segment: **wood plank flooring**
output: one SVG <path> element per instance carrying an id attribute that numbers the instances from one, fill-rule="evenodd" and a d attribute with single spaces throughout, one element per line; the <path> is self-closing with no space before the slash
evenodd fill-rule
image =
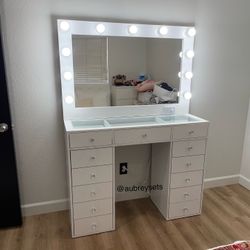
<path id="1" fill-rule="evenodd" d="M 65 211 L 28 217 L 24 218 L 24 224 L 22 228 L 4 230 L 0 230 L 0 250 L 86 250 L 112 249 L 119 250 L 140 249 L 159 250 L 164 249 L 179 250 L 201 250 L 239 240 L 250 239 L 250 191 L 238 185 L 232 185 L 221 187 L 205 190 L 204 196 L 203 211 L 202 215 L 188 218 L 171 221 L 166 222 L 156 208 L 149 199 L 143 199 L 116 203 L 116 231 L 90 236 L 75 239 L 71 239 L 69 225 L 68 212 Z"/>

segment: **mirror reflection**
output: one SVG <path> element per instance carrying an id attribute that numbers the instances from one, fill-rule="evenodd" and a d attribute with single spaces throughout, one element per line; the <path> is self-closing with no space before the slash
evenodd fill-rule
<path id="1" fill-rule="evenodd" d="M 75 105 L 77 107 L 123 106 L 124 105 L 147 105 L 169 103 L 178 103 L 178 98 L 177 94 L 179 89 L 180 81 L 178 74 L 180 70 L 181 59 L 178 55 L 182 49 L 182 39 L 176 39 L 141 38 L 121 37 L 105 37 L 83 36 L 73 36 L 72 40 L 74 73 Z"/>

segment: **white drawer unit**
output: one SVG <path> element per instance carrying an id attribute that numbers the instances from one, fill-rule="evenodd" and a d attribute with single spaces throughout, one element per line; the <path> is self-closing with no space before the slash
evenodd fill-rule
<path id="1" fill-rule="evenodd" d="M 111 182 L 112 180 L 112 165 L 104 165 L 106 166 L 102 166 L 90 167 L 82 168 L 72 169 L 72 184 L 73 186 L 89 184 L 95 183 L 106 182 Z"/>
<path id="2" fill-rule="evenodd" d="M 208 131 L 208 124 L 206 123 L 202 123 L 200 124 L 196 124 L 182 125 L 174 126 L 173 129 L 173 140 L 187 139 L 194 138 L 203 137 L 207 137 Z"/>
<path id="3" fill-rule="evenodd" d="M 171 175 L 171 180 L 170 187 L 172 188 L 185 187 L 197 185 L 201 185 L 203 181 L 203 172 L 202 170 L 200 171 L 188 172 L 180 173 L 176 173 Z"/>
<path id="4" fill-rule="evenodd" d="M 89 132 L 73 133 L 69 134 L 69 143 L 71 148 L 91 147 L 102 146 L 112 145 L 112 137 L 113 139 L 112 131 L 102 131 L 100 132 Z"/>
<path id="5" fill-rule="evenodd" d="M 206 146 L 206 140 L 194 140 L 190 141 L 185 141 L 173 142 L 173 157 L 189 156 L 194 155 L 201 155 L 205 154 Z"/>
<path id="6" fill-rule="evenodd" d="M 74 219 L 78 219 L 101 215 L 110 214 L 112 213 L 112 205 L 113 203 L 111 197 L 110 199 L 106 199 L 91 201 L 87 202 L 79 203 L 74 204 L 74 209 L 73 207 L 74 213 Z"/>
<path id="7" fill-rule="evenodd" d="M 200 155 L 196 156 L 188 156 L 176 158 L 172 158 L 172 173 L 184 172 L 189 171 L 202 170 L 204 167 L 204 160 L 205 156 L 203 155 Z"/>
<path id="8" fill-rule="evenodd" d="M 200 184 L 199 186 L 195 186 L 182 188 L 171 189 L 170 192 L 170 203 L 175 203 L 182 202 L 186 201 L 197 200 L 201 198 L 202 187 Z"/>
<path id="9" fill-rule="evenodd" d="M 115 140 L 115 144 L 120 145 L 125 145 L 142 144 L 149 143 L 166 142 L 171 141 L 171 128 L 169 127 L 159 127 L 157 128 L 148 128 L 132 129 L 118 130 L 114 132 Z"/>
<path id="10" fill-rule="evenodd" d="M 71 151 L 71 164 L 72 168 L 78 168 L 92 166 L 105 165 L 112 164 L 112 148 L 100 148 L 98 149 L 93 149 L 77 150 Z"/>
<path id="11" fill-rule="evenodd" d="M 194 201 L 189 201 L 178 203 L 176 203 L 170 204 L 169 211 L 169 219 L 173 219 L 177 218 L 190 216 L 195 215 L 200 213 L 201 209 L 201 202 L 200 200 L 196 200 Z"/>
<path id="12" fill-rule="evenodd" d="M 102 183 L 86 185 L 73 187 L 73 203 L 82 202 L 93 200 L 104 199 L 108 198 L 112 198 L 112 182 L 108 182 L 106 183 Z"/>
<path id="13" fill-rule="evenodd" d="M 108 215 L 105 215 L 87 218 L 75 220 L 74 222 L 75 228 L 75 236 L 81 236 L 99 233 L 109 231 L 113 229 L 112 216 L 112 214 Z"/>

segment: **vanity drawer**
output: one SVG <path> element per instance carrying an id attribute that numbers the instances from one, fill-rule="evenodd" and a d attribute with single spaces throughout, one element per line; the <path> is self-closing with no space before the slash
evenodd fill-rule
<path id="1" fill-rule="evenodd" d="M 173 157 L 189 156 L 194 155 L 200 155 L 205 154 L 206 146 L 206 140 L 197 140 L 193 141 L 187 141 L 173 142 Z"/>
<path id="2" fill-rule="evenodd" d="M 109 199 L 99 200 L 86 202 L 82 203 L 76 203 L 73 205 L 74 213 L 74 219 L 79 219 L 88 217 L 97 216 L 101 215 L 108 214 L 112 213 L 112 200 L 111 198 Z"/>
<path id="3" fill-rule="evenodd" d="M 197 185 L 201 185 L 203 181 L 203 172 L 202 170 L 200 171 L 188 172 L 171 174 L 171 182 L 170 187 L 172 188 L 185 187 Z"/>
<path id="4" fill-rule="evenodd" d="M 88 147 L 103 146 L 112 144 L 112 139 L 113 135 L 112 131 L 103 131 L 101 132 L 87 132 L 75 133 L 69 134 L 69 140 L 70 146 L 71 148 Z"/>
<path id="5" fill-rule="evenodd" d="M 112 148 L 98 148 L 100 149 L 95 149 L 77 150 L 71 151 L 71 164 L 72 168 L 78 168 L 91 166 L 104 165 L 112 164 Z"/>
<path id="6" fill-rule="evenodd" d="M 195 186 L 182 188 L 172 189 L 170 191 L 170 203 L 175 203 L 187 201 L 196 200 L 200 199 L 201 197 L 202 186 L 200 184 L 199 186 Z"/>
<path id="7" fill-rule="evenodd" d="M 112 182 L 108 182 L 106 183 L 102 183 L 86 185 L 73 187 L 73 201 L 74 203 L 101 199 L 112 198 Z"/>
<path id="8" fill-rule="evenodd" d="M 174 126 L 173 129 L 173 140 L 185 139 L 201 137 L 207 137 L 208 133 L 208 123 L 201 123 L 199 124 L 194 124 L 184 125 Z"/>
<path id="9" fill-rule="evenodd" d="M 75 227 L 75 235 L 78 236 L 93 234 L 99 233 L 102 232 L 109 231 L 113 229 L 112 224 L 112 214 L 108 215 L 105 215 L 87 218 L 83 219 L 79 219 L 74 221 Z"/>
<path id="10" fill-rule="evenodd" d="M 200 214 L 201 210 L 201 204 L 200 200 L 196 200 L 194 201 L 190 201 L 178 203 L 174 203 L 170 204 L 169 211 L 169 219 L 184 217 L 190 216 L 193 215 Z"/>
<path id="11" fill-rule="evenodd" d="M 112 181 L 112 165 L 106 165 L 104 166 L 92 167 L 82 168 L 72 169 L 72 180 L 73 186 L 89 184 L 94 183 L 107 182 Z"/>
<path id="12" fill-rule="evenodd" d="M 172 173 L 184 172 L 189 171 L 202 170 L 204 166 L 204 160 L 205 156 L 204 155 L 201 155 L 197 156 L 191 156 L 175 158 L 172 158 Z"/>
<path id="13" fill-rule="evenodd" d="M 115 131 L 115 143 L 118 145 L 125 145 L 130 144 L 128 145 L 137 144 L 141 144 L 159 142 L 167 142 L 171 140 L 171 128 L 169 127 L 159 127 L 157 128 L 151 128 L 129 129 L 119 130 Z"/>

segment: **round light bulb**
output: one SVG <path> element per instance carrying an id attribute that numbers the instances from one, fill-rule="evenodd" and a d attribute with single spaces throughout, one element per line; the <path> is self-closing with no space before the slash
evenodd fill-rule
<path id="1" fill-rule="evenodd" d="M 74 100 L 72 96 L 66 96 L 65 98 L 65 102 L 68 104 L 72 104 Z"/>
<path id="2" fill-rule="evenodd" d="M 71 50 L 68 48 L 63 48 L 62 51 L 62 55 L 67 57 L 71 55 Z"/>
<path id="3" fill-rule="evenodd" d="M 70 72 L 65 72 L 64 75 L 63 75 L 65 80 L 72 80 L 72 73 Z"/>
<path id="4" fill-rule="evenodd" d="M 191 72 L 187 72 L 186 71 L 185 76 L 188 80 L 191 80 L 193 77 L 193 73 Z"/>
<path id="5" fill-rule="evenodd" d="M 98 24 L 96 27 L 96 31 L 101 34 L 102 33 L 106 30 L 104 29 L 106 29 L 104 24 Z"/>
<path id="6" fill-rule="evenodd" d="M 179 72 L 178 75 L 179 78 L 182 78 L 182 72 Z"/>
<path id="7" fill-rule="evenodd" d="M 188 36 L 193 37 L 196 35 L 196 29 L 194 28 L 189 28 L 187 32 Z"/>
<path id="8" fill-rule="evenodd" d="M 193 50 L 188 50 L 186 53 L 187 58 L 192 59 L 193 58 L 195 54 Z"/>
<path id="9" fill-rule="evenodd" d="M 168 30 L 167 26 L 161 26 L 159 30 L 159 33 L 162 35 L 167 35 L 168 31 Z"/>
<path id="10" fill-rule="evenodd" d="M 129 33 L 132 34 L 136 34 L 138 31 L 138 29 L 136 25 L 131 25 L 129 28 Z"/>
<path id="11" fill-rule="evenodd" d="M 184 93 L 184 97 L 186 100 L 190 100 L 192 97 L 192 93 L 190 92 L 186 92 Z"/>
<path id="12" fill-rule="evenodd" d="M 63 31 L 68 31 L 70 27 L 69 23 L 66 21 L 61 21 L 60 24 L 60 29 Z"/>
<path id="13" fill-rule="evenodd" d="M 184 57 L 183 56 L 183 52 L 180 52 L 179 55 L 180 58 Z"/>

